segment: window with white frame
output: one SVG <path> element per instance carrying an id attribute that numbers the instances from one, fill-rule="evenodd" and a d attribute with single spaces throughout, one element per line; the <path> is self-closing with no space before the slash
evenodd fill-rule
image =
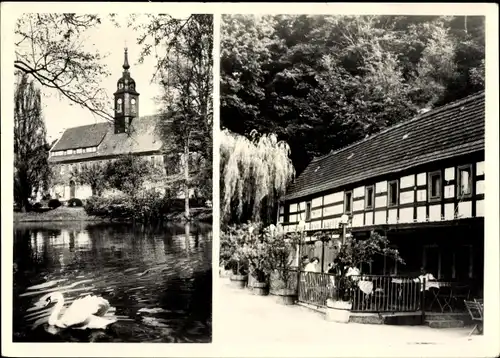
<path id="1" fill-rule="evenodd" d="M 307 221 L 311 219 L 311 203 L 310 201 L 306 203 L 306 207 L 305 220 Z"/>
<path id="2" fill-rule="evenodd" d="M 393 181 L 389 181 L 388 184 L 388 206 L 396 206 L 398 203 L 398 182 L 399 181 L 395 180 Z"/>
<path id="3" fill-rule="evenodd" d="M 441 198 L 442 182 L 441 177 L 441 173 L 440 171 L 437 171 L 429 173 L 428 187 L 428 191 L 429 201 L 433 201 L 440 200 Z"/>
<path id="4" fill-rule="evenodd" d="M 471 196 L 472 192 L 471 187 L 472 189 L 472 169 L 471 165 L 463 165 L 465 166 L 460 166 L 458 169 L 458 183 L 457 181 L 458 189 L 458 194 L 459 198 Z"/>
<path id="5" fill-rule="evenodd" d="M 372 186 L 368 186 L 366 187 L 365 200 L 365 208 L 368 209 L 372 209 L 374 204 L 374 189 L 373 184 Z"/>
<path id="6" fill-rule="evenodd" d="M 352 212 L 353 198 L 352 191 L 347 191 L 345 192 L 344 203 L 344 212 L 347 214 L 351 214 Z"/>

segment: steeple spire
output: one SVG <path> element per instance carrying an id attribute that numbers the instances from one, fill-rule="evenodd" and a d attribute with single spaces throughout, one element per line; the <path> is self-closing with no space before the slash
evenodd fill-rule
<path id="1" fill-rule="evenodd" d="M 124 54 L 124 60 L 123 69 L 127 71 L 130 67 L 129 63 L 128 62 L 128 51 L 127 47 L 125 47 Z"/>

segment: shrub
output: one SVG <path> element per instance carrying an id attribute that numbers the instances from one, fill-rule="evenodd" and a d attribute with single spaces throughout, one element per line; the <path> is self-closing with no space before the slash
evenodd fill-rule
<path id="1" fill-rule="evenodd" d="M 60 207 L 62 205 L 60 201 L 57 199 L 51 199 L 50 201 L 49 199 L 48 206 L 49 208 L 54 209 Z"/>
<path id="2" fill-rule="evenodd" d="M 136 195 L 132 196 L 126 195 L 121 195 L 110 197 L 102 197 L 92 196 L 85 202 L 84 209 L 88 215 L 99 216 L 114 219 L 133 219 L 142 222 L 161 221 L 169 206 L 169 201 L 164 198 L 162 194 L 158 193 L 153 190 L 145 190 Z"/>
<path id="3" fill-rule="evenodd" d="M 81 207 L 83 206 L 83 202 L 79 199 L 77 198 L 73 198 L 68 201 L 68 206 L 71 207 Z"/>

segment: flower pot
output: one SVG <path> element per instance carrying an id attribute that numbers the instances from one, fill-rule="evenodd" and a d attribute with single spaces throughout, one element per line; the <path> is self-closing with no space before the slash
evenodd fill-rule
<path id="1" fill-rule="evenodd" d="M 219 270 L 219 276 L 222 278 L 229 278 L 231 276 L 232 272 L 231 270 L 227 270 L 223 267 L 220 267 Z"/>
<path id="2" fill-rule="evenodd" d="M 276 302 L 280 304 L 287 305 L 291 305 L 295 304 L 295 301 L 297 297 L 297 294 L 295 290 L 287 289 L 277 289 L 279 290 L 275 290 L 271 293 L 276 297 Z"/>
<path id="3" fill-rule="evenodd" d="M 325 318 L 327 321 L 331 321 L 341 323 L 349 323 L 350 314 L 352 307 L 352 302 L 334 300 L 328 299 L 327 301 L 327 305 Z"/>
<path id="4" fill-rule="evenodd" d="M 247 278 L 249 278 L 245 275 L 231 275 L 230 280 L 233 287 L 241 289 L 245 288 L 245 287 L 247 283 Z"/>
<path id="5" fill-rule="evenodd" d="M 269 291 L 268 284 L 265 282 L 255 282 L 252 284 L 253 292 L 254 294 L 263 296 L 268 295 Z"/>

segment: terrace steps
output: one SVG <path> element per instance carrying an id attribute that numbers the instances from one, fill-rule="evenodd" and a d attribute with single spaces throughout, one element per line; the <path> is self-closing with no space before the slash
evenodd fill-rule
<path id="1" fill-rule="evenodd" d="M 425 324 L 432 328 L 440 329 L 445 328 L 459 328 L 463 327 L 472 323 L 468 313 L 462 312 L 456 313 L 427 313 L 426 315 Z"/>

